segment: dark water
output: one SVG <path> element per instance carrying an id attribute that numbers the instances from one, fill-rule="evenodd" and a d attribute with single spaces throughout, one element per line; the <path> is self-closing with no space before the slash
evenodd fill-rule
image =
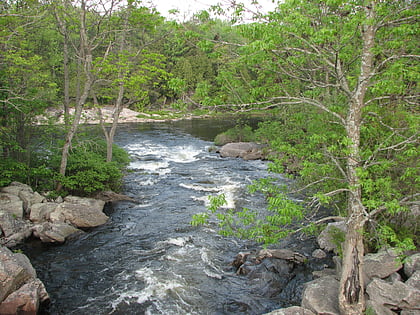
<path id="1" fill-rule="evenodd" d="M 115 141 L 132 155 L 131 171 L 125 178 L 124 193 L 134 198 L 138 203 L 122 202 L 116 203 L 106 209 L 110 219 L 108 223 L 60 246 L 39 245 L 27 252 L 40 278 L 44 282 L 53 302 L 44 312 L 48 314 L 261 314 L 297 301 L 286 301 L 283 295 L 269 297 L 262 295 L 258 287 L 264 284 L 236 274 L 229 265 L 238 252 L 256 248 L 256 244 L 218 235 L 214 223 L 204 227 L 192 227 L 189 223 L 193 214 L 204 211 L 208 195 L 222 193 L 226 195 L 230 206 L 245 206 L 260 210 L 265 206 L 262 196 L 249 196 L 245 187 L 254 179 L 267 176 L 266 162 L 234 159 L 222 159 L 215 153 L 209 153 L 214 135 L 230 124 L 208 120 L 158 124 L 133 124 L 121 126 Z"/>

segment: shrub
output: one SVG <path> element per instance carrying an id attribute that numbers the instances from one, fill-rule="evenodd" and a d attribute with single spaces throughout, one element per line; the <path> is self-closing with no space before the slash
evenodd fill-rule
<path id="1" fill-rule="evenodd" d="M 242 126 L 236 126 L 216 136 L 214 141 L 216 145 L 220 146 L 228 143 L 235 142 L 252 142 L 256 140 L 254 133 L 252 129 L 249 125 L 244 125 Z"/>
<path id="2" fill-rule="evenodd" d="M 70 153 L 65 177 L 60 179 L 63 185 L 63 189 L 72 194 L 82 196 L 87 196 L 99 191 L 110 190 L 119 191 L 121 187 L 121 182 L 123 175 L 123 170 L 129 161 L 128 154 L 122 149 L 114 145 L 113 153 L 114 161 L 107 163 L 105 160 L 105 153 L 106 147 L 104 141 L 93 142 L 89 141 L 78 144 Z"/>
<path id="3" fill-rule="evenodd" d="M 13 181 L 25 182 L 27 177 L 28 168 L 25 164 L 10 158 L 0 159 L 0 188 L 9 185 Z"/>

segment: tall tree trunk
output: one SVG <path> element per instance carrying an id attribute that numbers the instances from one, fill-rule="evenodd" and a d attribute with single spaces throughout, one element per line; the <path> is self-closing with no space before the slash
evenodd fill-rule
<path id="1" fill-rule="evenodd" d="M 64 113 L 64 121 L 66 126 L 68 126 L 70 121 L 69 118 L 70 99 L 69 92 L 70 83 L 69 62 L 69 42 L 70 44 L 69 32 L 65 16 L 64 19 L 60 14 L 60 9 L 58 6 L 54 6 L 54 15 L 56 19 L 58 25 L 59 31 L 63 36 L 63 59 L 64 93 L 64 101 L 63 105 Z M 61 4 L 64 7 L 60 8 L 65 11 L 68 9 L 68 0 L 63 0 Z"/>
<path id="2" fill-rule="evenodd" d="M 111 128 L 107 137 L 106 136 L 107 142 L 107 153 L 106 162 L 110 162 L 112 161 L 113 153 L 113 146 L 114 138 L 118 124 L 119 116 L 123 108 L 123 104 L 124 86 L 122 82 L 121 81 L 119 88 L 119 92 L 115 106 L 113 114 L 113 118 Z"/>
<path id="3" fill-rule="evenodd" d="M 106 162 L 111 162 L 113 155 L 113 146 L 114 138 L 118 124 L 119 116 L 123 108 L 123 99 L 125 91 L 124 82 L 124 69 L 118 68 L 118 80 L 119 84 L 118 93 L 113 114 L 112 125 L 108 134 L 104 126 L 103 129 L 107 142 L 107 151 Z M 124 53 L 126 44 L 126 36 L 128 32 L 128 19 L 131 12 L 131 5 L 129 2 L 127 9 L 124 16 L 123 27 L 122 32 L 120 38 L 119 49 L 120 59 Z"/>
<path id="4" fill-rule="evenodd" d="M 92 52 L 88 40 L 86 24 L 86 2 L 82 1 L 81 5 L 80 30 L 80 56 L 83 61 L 85 75 L 85 79 L 83 91 L 75 106 L 75 115 L 71 126 L 67 133 L 65 142 L 62 149 L 62 154 L 59 173 L 64 177 L 66 173 L 68 158 L 69 153 L 74 135 L 77 131 L 81 116 L 83 107 L 85 104 L 94 82 L 94 79 L 92 71 Z M 62 183 L 59 182 L 56 189 L 59 192 L 62 188 Z"/>
<path id="5" fill-rule="evenodd" d="M 351 100 L 346 121 L 346 130 L 350 143 L 349 147 L 350 153 L 347 160 L 347 173 L 349 185 L 347 231 L 343 251 L 343 260 L 342 273 L 340 282 L 339 299 L 340 313 L 348 315 L 356 315 L 363 314 L 365 307 L 363 273 L 363 258 L 364 254 L 363 233 L 364 225 L 367 219 L 362 200 L 362 193 L 360 180 L 357 174 L 357 169 L 360 165 L 361 161 L 360 154 L 360 132 L 362 121 L 362 111 L 364 104 L 364 98 L 373 72 L 372 68 L 373 60 L 373 49 L 375 42 L 375 34 L 376 30 L 373 23 L 374 15 L 374 0 L 366 8 L 366 20 L 362 28 L 362 36 L 363 46 L 361 62 L 361 71 L 358 79 L 358 83 Z"/>
<path id="6" fill-rule="evenodd" d="M 69 41 L 68 37 L 67 28 L 65 27 L 64 31 L 65 31 L 64 35 L 63 50 L 63 61 L 64 83 L 64 121 L 67 126 L 69 123 L 69 115 L 70 101 L 69 88 L 70 84 L 69 65 L 69 52 L 68 41 Z"/>

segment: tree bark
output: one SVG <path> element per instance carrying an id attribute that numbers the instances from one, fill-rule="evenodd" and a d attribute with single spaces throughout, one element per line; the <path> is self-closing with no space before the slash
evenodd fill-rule
<path id="1" fill-rule="evenodd" d="M 107 143 L 107 151 L 106 162 L 111 162 L 113 155 L 113 146 L 114 138 L 118 124 L 119 116 L 123 108 L 123 99 L 125 91 L 124 80 L 124 76 L 123 69 L 119 68 L 118 71 L 118 83 L 119 81 L 118 90 L 118 95 L 116 101 L 112 119 L 112 124 L 109 132 L 103 127 Z M 131 12 L 131 4 L 128 4 L 127 10 L 124 15 L 123 27 L 122 32 L 120 37 L 119 50 L 120 58 L 125 50 L 126 40 L 126 36 L 128 32 L 128 19 Z"/>
<path id="2" fill-rule="evenodd" d="M 343 258 L 342 273 L 340 281 L 339 299 L 340 313 L 348 315 L 363 314 L 365 308 L 363 274 L 363 258 L 364 254 L 363 233 L 363 229 L 367 218 L 363 204 L 361 184 L 357 172 L 358 167 L 361 166 L 360 149 L 360 132 L 362 121 L 362 110 L 364 106 L 364 99 L 373 71 L 373 49 L 375 42 L 375 36 L 376 30 L 373 23 L 374 15 L 374 0 L 365 7 L 366 15 L 366 19 L 362 29 L 362 38 L 363 44 L 360 73 L 357 85 L 350 103 L 349 109 L 346 121 L 346 132 L 350 141 L 349 148 L 350 152 L 347 161 L 347 173 L 349 186 L 347 230 L 343 251 Z"/>
<path id="3" fill-rule="evenodd" d="M 94 79 L 92 71 L 92 52 L 88 40 L 86 24 L 86 14 L 85 1 L 82 1 L 81 5 L 80 30 L 80 57 L 82 58 L 84 66 L 84 70 L 86 77 L 84 84 L 83 92 L 75 105 L 75 115 L 71 127 L 67 133 L 65 142 L 62 149 L 62 154 L 59 173 L 64 177 L 66 173 L 69 153 L 74 135 L 77 131 L 81 116 L 83 107 L 88 97 L 94 82 Z M 59 191 L 62 189 L 62 184 L 60 181 L 57 185 L 56 190 Z"/>

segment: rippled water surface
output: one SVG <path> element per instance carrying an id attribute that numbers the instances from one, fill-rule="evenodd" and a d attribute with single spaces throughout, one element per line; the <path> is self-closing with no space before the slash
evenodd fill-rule
<path id="1" fill-rule="evenodd" d="M 218 235 L 213 224 L 203 227 L 192 227 L 189 223 L 193 214 L 204 211 L 208 194 L 225 193 L 230 206 L 263 208 L 262 197 L 253 197 L 247 194 L 246 185 L 256 178 L 267 176 L 266 163 L 261 161 L 245 161 L 237 159 L 222 159 L 216 154 L 208 151 L 213 144 L 210 140 L 220 128 L 212 121 L 193 122 L 167 124 L 131 124 L 120 127 L 115 141 L 131 155 L 130 173 L 125 177 L 124 193 L 135 199 L 137 203 L 119 202 L 105 209 L 110 218 L 108 223 L 60 246 L 39 245 L 30 252 L 31 260 L 51 296 L 52 303 L 45 313 L 50 314 L 262 314 L 288 303 L 279 297 L 263 297 L 247 277 L 237 276 L 229 265 L 238 252 L 246 250 L 254 244 Z"/>

